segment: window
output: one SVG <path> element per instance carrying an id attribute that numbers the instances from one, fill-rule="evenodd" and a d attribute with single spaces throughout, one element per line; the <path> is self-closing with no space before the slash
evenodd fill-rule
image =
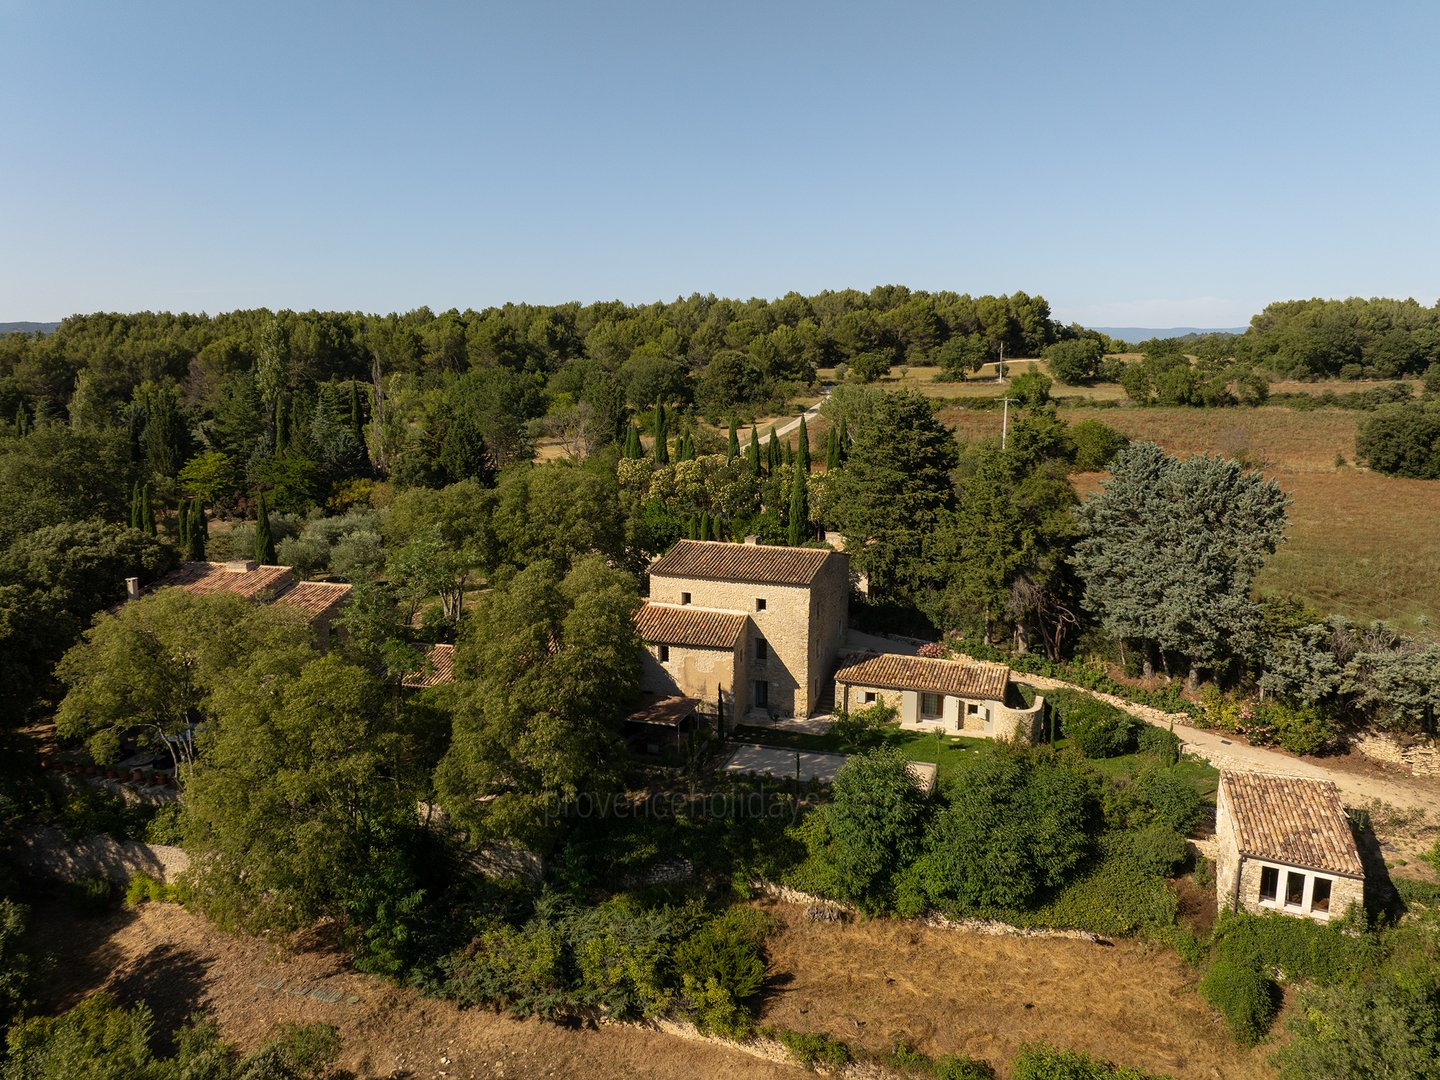
<path id="1" fill-rule="evenodd" d="M 874 691 L 865 691 L 863 694 L 863 704 L 874 704 L 877 700 L 877 693 Z"/>
<path id="2" fill-rule="evenodd" d="M 1277 868 L 1268 866 L 1261 869 L 1259 896 L 1259 900 L 1274 902 L 1277 896 L 1278 888 L 1278 876 L 1279 872 Z"/>
<path id="3" fill-rule="evenodd" d="M 1331 895 L 1332 879 L 1316 876 L 1313 882 L 1311 905 L 1311 911 L 1329 912 Z"/>
<path id="4" fill-rule="evenodd" d="M 1285 905 L 1299 907 L 1303 901 L 1305 882 L 1305 874 L 1293 872 L 1287 872 L 1285 887 Z"/>
<path id="5" fill-rule="evenodd" d="M 668 663 L 670 658 L 669 646 L 665 645 L 660 645 L 658 650 L 659 654 L 659 659 L 661 663 Z"/>
<path id="6" fill-rule="evenodd" d="M 689 592 L 682 592 L 680 603 L 683 605 L 689 605 L 692 601 L 692 594 Z"/>
<path id="7" fill-rule="evenodd" d="M 970 701 L 967 705 L 967 715 L 975 715 L 979 713 L 979 705 Z"/>
<path id="8" fill-rule="evenodd" d="M 765 598 L 755 598 L 755 609 L 757 612 L 766 610 L 767 606 L 767 602 Z"/>
<path id="9" fill-rule="evenodd" d="M 768 706 L 768 682 L 763 680 L 758 680 L 754 682 L 754 707 L 759 708 L 764 708 Z"/>
<path id="10" fill-rule="evenodd" d="M 768 642 L 763 638 L 757 638 L 755 642 L 755 656 L 757 660 L 765 660 L 769 657 Z"/>
<path id="11" fill-rule="evenodd" d="M 942 714 L 942 699 L 940 694 L 923 692 L 920 695 L 920 715 L 924 718 L 939 718 Z"/>

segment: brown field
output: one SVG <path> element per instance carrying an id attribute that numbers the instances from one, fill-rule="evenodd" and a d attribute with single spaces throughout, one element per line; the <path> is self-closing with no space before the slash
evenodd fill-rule
<path id="1" fill-rule="evenodd" d="M 503 1077 L 515 1080 L 549 1077 L 583 1077 L 598 1080 L 723 1076 L 785 1080 L 802 1075 L 798 1069 L 775 1065 L 731 1048 L 631 1026 L 605 1025 L 591 1031 L 499 1015 L 484 1009 L 465 1010 L 347 969 L 337 953 L 321 950 L 286 953 L 262 941 L 230 936 L 176 905 L 152 903 L 99 918 L 73 916 L 51 907 L 37 905 L 34 918 L 38 934 L 57 958 L 56 976 L 49 980 L 54 1006 L 68 1007 L 90 992 L 108 988 L 127 1005 L 146 1000 L 154 1012 L 157 1032 L 168 1033 L 197 1011 L 215 1019 L 225 1040 L 243 1049 L 255 1048 L 280 1024 L 322 1021 L 335 1024 L 343 1040 L 340 1064 L 364 1080 L 405 1077 Z M 340 1003 L 330 1004 L 300 995 L 314 987 L 341 993 Z"/>
<path id="2" fill-rule="evenodd" d="M 929 927 L 912 921 L 880 919 L 834 924 L 806 921 L 797 907 L 776 905 L 785 927 L 769 944 L 773 968 L 793 975 L 766 1003 L 763 1023 L 831 1034 L 857 1047 L 884 1053 L 900 1039 L 929 1054 L 962 1053 L 1004 1068 L 1023 1041 L 1043 1040 L 1145 1070 L 1180 1077 L 1257 1078 L 1273 1075 L 1265 1063 L 1273 1044 L 1245 1052 L 1236 1048 L 1220 1021 L 1198 996 L 1195 976 L 1172 951 L 1130 939 L 1103 946 L 1076 939 L 991 936 Z"/>
<path id="3" fill-rule="evenodd" d="M 1243 458 L 1260 466 L 1292 496 L 1289 538 L 1260 574 L 1259 587 L 1266 592 L 1299 596 L 1321 610 L 1361 619 L 1384 618 L 1412 631 L 1440 621 L 1440 483 L 1391 477 L 1336 462 L 1338 456 L 1353 462 L 1356 423 L 1364 414 L 1335 408 L 1303 412 L 1277 407 L 1247 409 L 1061 409 L 1065 420 L 1097 418 L 1136 439 L 1150 439 L 1174 454 L 1210 453 Z M 965 441 L 998 435 L 999 419 L 992 413 L 946 408 L 941 417 Z M 1082 495 L 1097 488 L 1100 476 L 1076 477 Z"/>
<path id="4" fill-rule="evenodd" d="M 895 365 L 890 374 L 874 383 L 877 387 L 890 390 L 912 390 L 943 401 L 959 398 L 999 398 L 1007 387 L 996 382 L 996 363 L 988 363 L 964 381 L 937 380 L 940 370 L 937 366 L 921 365 L 906 367 Z M 1106 383 L 1083 387 L 1074 387 L 1057 383 L 1051 390 L 1056 398 L 1083 398 L 1093 400 L 1122 400 L 1126 396 L 1118 384 Z M 1037 371 L 1049 375 L 1049 368 L 1043 360 L 1032 358 L 1016 358 L 1005 362 L 1006 374 L 1011 377 L 1029 371 Z M 818 377 L 825 382 L 833 381 L 834 371 L 829 368 L 818 371 Z"/>
<path id="5" fill-rule="evenodd" d="M 831 1034 L 862 1050 L 884 1053 L 901 1037 L 928 1054 L 965 1053 L 1004 1068 L 1022 1041 L 1042 1039 L 1152 1071 L 1235 1080 L 1265 1077 L 1268 1048 L 1237 1052 L 1218 1019 L 1195 994 L 1195 977 L 1171 951 L 1123 939 L 1107 947 L 1079 940 L 984 936 L 889 919 L 824 925 L 807 921 L 798 906 L 769 904 L 784 926 L 771 943 L 773 981 L 762 1023 Z M 657 1030 L 623 1025 L 571 1028 L 455 1006 L 347 969 L 338 953 L 312 942 L 289 951 L 256 939 L 231 936 L 175 905 L 151 903 L 99 917 L 77 916 L 54 906 L 36 906 L 36 929 L 58 960 L 48 1005 L 63 1008 L 96 990 L 109 989 L 127 1003 L 148 1002 L 162 1038 L 196 1011 L 213 1017 L 226 1040 L 244 1049 L 256 1047 L 281 1023 L 323 1021 L 337 1025 L 343 1040 L 341 1064 L 363 1078 L 445 1076 L 632 1078 L 723 1075 L 778 1080 L 803 1073 L 713 1042 L 688 1040 Z M 309 988 L 335 991 L 341 1000 L 333 1005 L 303 995 Z"/>

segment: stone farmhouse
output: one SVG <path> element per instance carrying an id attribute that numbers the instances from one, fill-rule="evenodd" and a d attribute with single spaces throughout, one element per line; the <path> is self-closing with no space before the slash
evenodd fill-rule
<path id="1" fill-rule="evenodd" d="M 1040 739 L 1044 699 L 1037 697 L 1032 705 L 1026 707 L 1010 687 L 1010 670 L 1006 665 L 890 654 L 867 654 L 846 664 L 835 674 L 835 702 L 838 709 L 855 710 L 879 703 L 895 708 L 901 728 L 927 731 L 942 730 L 945 734 L 1036 742 Z"/>
<path id="2" fill-rule="evenodd" d="M 299 612 L 314 631 L 318 648 L 327 648 L 335 631 L 334 623 L 342 608 L 349 600 L 352 589 L 348 584 L 299 581 L 290 567 L 259 565 L 249 559 L 226 562 L 187 562 L 150 586 L 150 591 L 172 587 L 201 595 L 227 593 L 241 596 L 256 603 L 273 604 Z M 141 594 L 138 579 L 130 577 L 127 581 L 128 600 L 136 600 Z"/>
<path id="3" fill-rule="evenodd" d="M 1257 913 L 1273 911 L 1324 921 L 1344 914 L 1352 905 L 1363 905 L 1364 868 L 1335 784 L 1329 781 L 1271 776 L 1254 773 L 1222 771 L 1216 809 L 1217 867 L 1217 893 L 1222 906 Z"/>
<path id="4" fill-rule="evenodd" d="M 707 541 L 682 540 L 649 567 L 650 595 L 637 614 L 637 630 L 646 647 L 641 686 L 649 701 L 676 696 L 698 699 L 710 710 L 723 701 L 728 716 L 742 719 L 748 714 L 803 717 L 816 710 L 826 697 L 833 669 L 848 630 L 849 568 L 845 554 L 824 549 Z"/>

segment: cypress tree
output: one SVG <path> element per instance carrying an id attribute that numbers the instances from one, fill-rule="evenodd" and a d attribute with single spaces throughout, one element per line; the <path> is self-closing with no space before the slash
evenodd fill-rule
<path id="1" fill-rule="evenodd" d="M 843 466 L 845 461 L 848 456 L 848 444 L 849 440 L 846 420 L 842 416 L 837 437 L 837 465 Z"/>
<path id="2" fill-rule="evenodd" d="M 189 513 L 186 518 L 185 552 L 188 561 L 205 561 L 205 529 L 203 524 L 204 516 L 203 506 L 198 498 L 191 501 Z"/>
<path id="3" fill-rule="evenodd" d="M 141 506 L 141 485 L 138 480 L 133 483 L 130 510 L 130 528 L 139 531 L 143 526 L 143 512 Z"/>
<path id="4" fill-rule="evenodd" d="M 748 449 L 748 456 L 753 474 L 758 478 L 762 472 L 760 451 L 757 430 L 752 422 L 750 443 Z"/>
<path id="5" fill-rule="evenodd" d="M 626 435 L 621 455 L 627 459 L 638 459 L 644 456 L 638 430 L 635 424 L 632 422 L 627 425 Z"/>
<path id="6" fill-rule="evenodd" d="M 826 454 L 826 472 L 833 471 L 838 468 L 837 437 L 837 429 L 832 427 L 827 431 Z"/>
<path id="7" fill-rule="evenodd" d="M 712 518 L 708 511 L 702 511 L 701 520 L 701 539 L 706 541 L 715 539 Z"/>
<path id="8" fill-rule="evenodd" d="M 767 469 L 772 474 L 782 463 L 782 456 L 775 426 L 771 425 L 767 447 Z"/>
<path id="9" fill-rule="evenodd" d="M 724 705 L 724 696 L 723 689 L 717 689 L 717 735 L 720 740 L 724 741 L 726 737 Z"/>
<path id="10" fill-rule="evenodd" d="M 360 446 L 364 448 L 365 444 L 358 390 L 358 381 L 352 379 L 350 389 L 350 424 L 351 432 Z"/>
<path id="11" fill-rule="evenodd" d="M 177 517 L 177 527 L 178 545 L 183 553 L 188 549 L 188 510 L 186 500 L 182 497 L 178 504 Z"/>
<path id="12" fill-rule="evenodd" d="M 782 446 L 782 464 L 789 466 L 793 465 L 795 460 L 791 445 L 787 440 Z"/>
<path id="13" fill-rule="evenodd" d="M 28 432 L 28 416 L 23 402 L 17 404 L 14 425 L 17 436 L 24 437 Z"/>
<path id="14" fill-rule="evenodd" d="M 150 487 L 148 483 L 142 485 L 141 500 L 142 520 L 141 524 L 142 530 L 152 537 L 156 535 L 156 528 L 150 496 Z"/>
<path id="15" fill-rule="evenodd" d="M 739 443 L 737 421 L 732 417 L 729 429 L 729 437 L 727 453 L 727 465 L 733 463 L 741 454 Z"/>
<path id="16" fill-rule="evenodd" d="M 658 404 L 656 414 L 656 439 L 654 449 L 654 459 L 657 464 L 664 465 L 670 462 L 668 443 L 667 416 L 663 404 Z"/>
<path id="17" fill-rule="evenodd" d="M 788 541 L 791 546 L 799 546 L 809 536 L 808 511 L 808 495 L 805 471 L 797 467 L 794 471 L 789 512 Z"/>
<path id="18" fill-rule="evenodd" d="M 198 496 L 196 499 L 196 521 L 199 533 L 203 541 L 208 541 L 208 520 L 206 516 L 203 502 Z"/>
<path id="19" fill-rule="evenodd" d="M 805 417 L 802 415 L 800 422 L 798 438 L 796 449 L 795 462 L 798 468 L 808 473 L 811 469 L 811 460 L 809 438 Z"/>
<path id="20" fill-rule="evenodd" d="M 275 561 L 275 552 L 264 494 L 259 496 L 255 537 L 255 562 L 260 565 L 273 565 Z"/>

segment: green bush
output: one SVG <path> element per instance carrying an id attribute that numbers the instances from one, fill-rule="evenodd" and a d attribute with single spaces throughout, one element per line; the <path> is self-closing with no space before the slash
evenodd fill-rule
<path id="1" fill-rule="evenodd" d="M 111 881 L 100 875 L 89 875 L 72 884 L 69 889 L 72 904 L 83 912 L 96 914 L 106 911 L 111 905 L 115 897 L 115 887 Z"/>
<path id="2" fill-rule="evenodd" d="M 1165 879 L 1137 862 L 1126 834 L 1109 833 L 1102 837 L 1099 844 L 1099 856 L 1080 876 L 1050 897 L 1045 903 L 1029 911 L 1010 913 L 999 917 L 1021 926 L 1083 929 L 1099 934 L 1124 935 L 1148 928 L 1174 925 L 1179 903 Z"/>
<path id="3" fill-rule="evenodd" d="M 691 976 L 701 985 L 712 979 L 739 1001 L 755 996 L 762 987 L 766 973 L 763 945 L 765 939 L 778 925 L 773 917 L 754 908 L 735 906 L 701 926 L 699 930 L 676 946 L 673 958 L 676 971 L 682 976 Z"/>
<path id="4" fill-rule="evenodd" d="M 947 1054 L 935 1060 L 931 1071 L 937 1080 L 993 1080 L 995 1074 L 989 1065 L 981 1061 L 954 1054 Z"/>
<path id="5" fill-rule="evenodd" d="M 145 843 L 177 846 L 181 844 L 183 837 L 183 829 L 181 819 L 181 804 L 177 800 L 157 807 L 142 831 Z"/>
<path id="6" fill-rule="evenodd" d="M 1182 749 L 1182 740 L 1169 730 L 1150 724 L 1146 724 L 1141 727 L 1136 740 L 1137 752 L 1154 755 L 1167 765 L 1173 764 L 1179 760 Z"/>
<path id="7" fill-rule="evenodd" d="M 0 898 L 0 1030 L 8 1029 L 11 1019 L 27 1004 L 34 976 L 34 963 L 25 949 L 28 911 L 25 907 L 7 898 Z"/>
<path id="8" fill-rule="evenodd" d="M 778 1029 L 772 1033 L 774 1038 L 781 1043 L 798 1063 L 809 1070 L 818 1065 L 831 1069 L 838 1069 L 852 1061 L 852 1054 L 847 1044 L 828 1035 L 817 1033 L 804 1033 L 789 1029 Z"/>
<path id="9" fill-rule="evenodd" d="M 1280 1003 L 1279 989 L 1273 981 L 1252 967 L 1226 960 L 1217 960 L 1200 981 L 1199 989 L 1203 998 L 1222 1015 L 1236 1042 L 1243 1046 L 1250 1046 L 1260 1041 L 1268 1032 Z"/>
<path id="10" fill-rule="evenodd" d="M 1103 758 L 1119 756 L 1134 751 L 1142 724 L 1125 712 L 1088 696 L 1069 693 L 1059 705 L 1063 734 L 1088 758 Z"/>
<path id="11" fill-rule="evenodd" d="M 1286 750 L 1298 754 L 1317 754 L 1334 740 L 1337 734 L 1337 727 L 1324 713 L 1318 705 L 1298 705 L 1282 701 L 1271 702 L 1265 712 L 1265 717 L 1273 727 L 1275 741 Z"/>
<path id="12" fill-rule="evenodd" d="M 1116 1065 L 1081 1052 L 1058 1049 L 1042 1043 L 1024 1044 L 1011 1064 L 1011 1080 L 1160 1080 L 1140 1071 Z"/>
<path id="13" fill-rule="evenodd" d="M 137 872 L 128 879 L 123 901 L 130 907 L 147 902 L 179 902 L 183 896 L 181 886 L 174 884 L 167 884 L 149 875 Z"/>
<path id="14" fill-rule="evenodd" d="M 1372 934 L 1346 932 L 1354 929 L 1341 920 L 1323 924 L 1273 912 L 1262 915 L 1226 911 L 1218 919 L 1213 936 L 1214 958 L 1274 973 L 1286 980 L 1305 980 L 1326 986 L 1340 982 L 1374 965 L 1381 950 L 1380 944 Z"/>
<path id="15" fill-rule="evenodd" d="M 1189 849 L 1185 838 L 1166 825 L 1156 823 L 1126 834 L 1125 839 L 1128 849 L 1126 857 L 1146 874 L 1168 877 L 1189 858 Z"/>
<path id="16" fill-rule="evenodd" d="M 1129 778 L 1113 781 L 1104 796 L 1104 810 L 1107 822 L 1115 829 L 1138 829 L 1150 825 L 1161 825 L 1184 836 L 1189 835 L 1204 815 L 1204 803 L 1199 793 L 1190 781 L 1176 769 L 1147 766 Z"/>

